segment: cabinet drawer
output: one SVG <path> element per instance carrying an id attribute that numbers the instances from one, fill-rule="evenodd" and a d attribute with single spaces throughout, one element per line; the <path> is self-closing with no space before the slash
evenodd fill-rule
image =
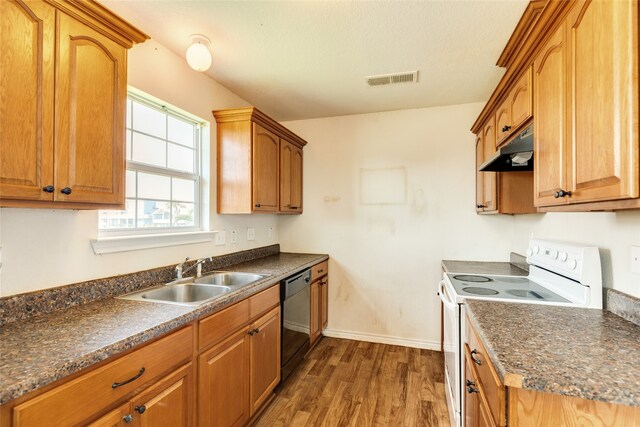
<path id="1" fill-rule="evenodd" d="M 328 260 L 321 263 L 317 264 L 312 267 L 311 278 L 312 282 L 325 275 L 328 273 Z"/>
<path id="2" fill-rule="evenodd" d="M 257 316 L 263 313 L 272 308 L 280 302 L 280 288 L 278 284 L 253 296 L 249 299 L 250 311 L 250 318 L 253 319 Z"/>
<path id="3" fill-rule="evenodd" d="M 246 299 L 229 307 L 204 319 L 199 321 L 198 342 L 198 348 L 202 349 L 222 339 L 237 329 L 248 323 L 250 318 L 249 311 L 249 300 Z"/>
<path id="4" fill-rule="evenodd" d="M 192 356 L 193 350 L 193 330 L 190 326 L 135 351 L 28 401 L 14 408 L 14 426 L 77 425 L 113 404 L 128 394 L 155 379 Z M 126 382 L 136 377 L 132 382 Z M 117 386 L 118 382 L 124 384 Z"/>
<path id="5" fill-rule="evenodd" d="M 489 411 L 496 425 L 501 426 L 505 425 L 505 420 L 506 416 L 505 409 L 505 388 L 500 379 L 495 368 L 492 364 L 484 346 L 480 341 L 476 332 L 471 323 L 467 318 L 466 336 L 470 354 L 468 355 L 471 361 L 471 364 L 475 369 L 477 373 L 477 379 L 485 397 Z"/>

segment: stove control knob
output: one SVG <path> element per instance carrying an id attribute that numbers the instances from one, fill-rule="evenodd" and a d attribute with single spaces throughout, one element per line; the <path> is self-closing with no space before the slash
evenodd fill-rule
<path id="1" fill-rule="evenodd" d="M 556 250 L 552 250 L 549 252 L 549 256 L 553 259 L 557 259 L 558 257 L 558 251 Z"/>
<path id="2" fill-rule="evenodd" d="M 563 262 L 567 261 L 568 257 L 568 254 L 565 252 L 560 252 L 559 256 L 559 260 Z"/>
<path id="3" fill-rule="evenodd" d="M 568 262 L 568 265 L 571 270 L 575 270 L 577 266 L 577 261 L 574 259 L 570 259 L 566 262 Z"/>

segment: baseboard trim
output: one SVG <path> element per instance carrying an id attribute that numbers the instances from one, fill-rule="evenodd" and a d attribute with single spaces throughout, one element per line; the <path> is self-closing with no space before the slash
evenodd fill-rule
<path id="1" fill-rule="evenodd" d="M 440 341 L 430 341 L 411 339 L 399 338 L 390 336 L 375 334 L 367 334 L 356 332 L 346 331 L 331 329 L 325 329 L 322 335 L 329 337 L 349 339 L 368 342 L 378 343 L 431 350 L 440 351 Z"/>

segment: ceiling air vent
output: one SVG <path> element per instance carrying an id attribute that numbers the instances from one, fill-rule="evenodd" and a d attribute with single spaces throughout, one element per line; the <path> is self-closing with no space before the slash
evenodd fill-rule
<path id="1" fill-rule="evenodd" d="M 397 73 L 380 75 L 364 77 L 367 83 L 370 87 L 376 86 L 381 86 L 394 84 L 413 83 L 418 83 L 418 71 L 411 71 L 409 72 Z"/>

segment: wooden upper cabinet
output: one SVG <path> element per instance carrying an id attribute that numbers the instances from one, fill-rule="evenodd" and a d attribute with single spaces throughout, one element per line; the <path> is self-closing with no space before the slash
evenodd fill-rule
<path id="1" fill-rule="evenodd" d="M 253 170 L 253 210 L 265 212 L 277 212 L 279 208 L 279 167 L 280 149 L 278 136 L 255 123 L 253 125 L 253 160 L 252 164 Z"/>
<path id="2" fill-rule="evenodd" d="M 484 183 L 484 204 L 483 212 L 497 211 L 497 172 L 482 172 Z M 484 162 L 496 152 L 496 127 L 493 118 L 490 119 L 483 129 L 483 134 L 482 138 L 484 147 Z"/>
<path id="3" fill-rule="evenodd" d="M 476 212 L 482 212 L 484 207 L 484 173 L 479 171 L 478 169 L 484 160 L 484 147 L 482 139 L 482 135 L 477 135 L 476 140 L 476 166 L 475 170 L 476 180 Z"/>
<path id="4" fill-rule="evenodd" d="M 280 139 L 280 211 L 290 213 L 302 213 L 302 177 L 303 155 L 302 149 L 299 148 L 283 139 Z"/>
<path id="5" fill-rule="evenodd" d="M 544 206 L 552 204 L 566 204 L 567 198 L 555 198 L 554 193 L 562 188 L 567 189 L 565 168 L 566 160 L 566 139 L 565 116 L 567 109 L 567 81 L 566 66 L 567 58 L 566 25 L 562 24 L 554 33 L 542 48 L 534 61 L 534 115 L 535 119 L 534 140 L 534 157 L 535 161 L 534 184 L 534 202 L 536 206 Z"/>
<path id="6" fill-rule="evenodd" d="M 57 69 L 58 83 L 55 107 L 55 146 L 56 170 L 54 200 L 117 205 L 124 205 L 125 144 L 126 76 L 127 49 L 86 25 L 63 13 L 59 13 Z"/>
<path id="7" fill-rule="evenodd" d="M 2 78 L 1 86 L 0 126 L 3 130 L 0 137 L 0 206 L 96 209 L 124 206 L 125 155 L 124 151 L 127 51 L 133 43 L 142 42 L 149 37 L 94 2 L 64 3 L 64 12 L 52 4 L 40 0 L 18 1 L 0 1 L 1 36 L 0 34 Z"/>
<path id="8" fill-rule="evenodd" d="M 223 214 L 276 213 L 302 213 L 302 173 L 303 149 L 305 141 L 264 114 L 254 107 L 238 109 L 212 111 L 217 123 L 217 186 L 218 190 L 217 211 Z"/>
<path id="9" fill-rule="evenodd" d="M 567 189 L 573 192 L 569 200 L 573 203 L 593 201 L 638 198 L 640 182 L 639 165 L 640 151 L 638 135 L 638 1 L 628 1 L 582 0 L 572 9 L 567 19 L 568 43 L 571 50 L 569 65 L 570 120 L 569 147 L 567 151 Z"/>
<path id="10" fill-rule="evenodd" d="M 54 84 L 55 8 L 44 1 L 19 2 L 2 0 L 0 4 L 0 70 L 0 130 L 0 200 L 5 198 L 48 201 L 53 200 L 53 194 L 43 191 L 44 186 L 53 185 L 53 112 Z"/>
<path id="11" fill-rule="evenodd" d="M 498 108 L 495 115 L 496 125 L 496 145 L 499 146 L 512 136 L 524 124 L 532 117 L 532 112 L 531 71 L 529 67 L 509 91 L 505 99 Z"/>

